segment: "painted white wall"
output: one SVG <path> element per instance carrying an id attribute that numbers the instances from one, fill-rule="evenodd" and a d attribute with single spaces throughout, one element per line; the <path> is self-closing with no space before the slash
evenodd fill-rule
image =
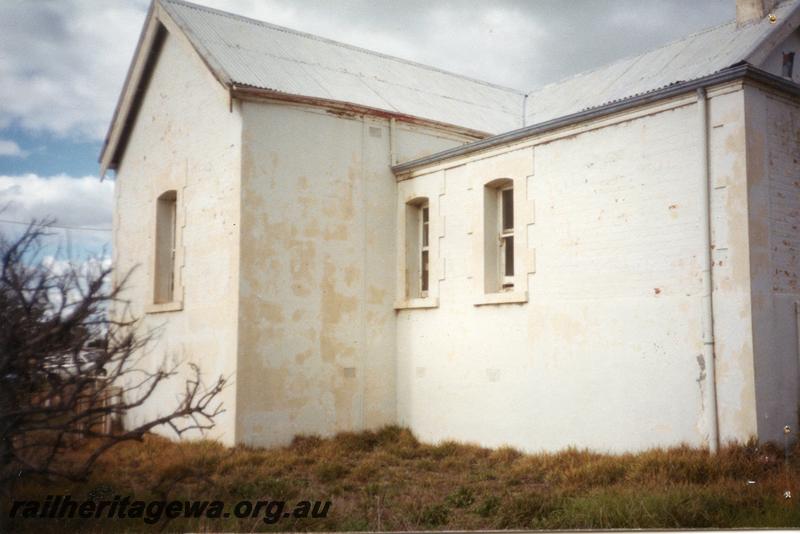
<path id="1" fill-rule="evenodd" d="M 693 95 L 643 111 L 520 142 L 486 155 L 473 155 L 415 172 L 415 177 L 399 184 L 399 191 L 438 191 L 439 252 L 446 269 L 438 284 L 438 307 L 398 311 L 398 419 L 425 440 L 459 439 L 493 446 L 507 444 L 531 451 L 558 449 L 574 445 L 616 452 L 679 444 L 706 445 L 708 434 L 701 393 L 706 381 L 702 359 L 700 190 L 704 186 L 700 166 L 700 123 Z M 742 91 L 728 88 L 710 100 L 712 177 L 718 181 L 713 194 L 716 238 L 731 259 L 721 258 L 716 280 L 727 289 L 716 316 L 719 331 L 728 334 L 719 351 L 724 439 L 745 439 L 754 434 L 752 359 L 750 343 L 746 224 L 736 219 L 741 211 L 744 151 Z M 517 248 L 518 266 L 527 273 L 527 301 L 486 305 L 480 294 L 481 258 L 475 235 L 482 226 L 479 198 L 483 183 L 501 177 L 515 178 L 518 232 L 523 232 Z"/>
<path id="2" fill-rule="evenodd" d="M 229 112 L 227 94 L 208 71 L 180 34 L 170 33 L 164 44 L 116 178 L 116 208 L 114 218 L 114 261 L 117 277 L 134 268 L 127 287 L 133 315 L 143 318 L 142 331 L 160 329 L 157 341 L 144 356 L 143 363 L 154 370 L 160 363 L 195 362 L 201 367 L 205 380 L 211 383 L 220 375 L 235 379 L 236 363 L 238 292 L 241 119 L 237 108 Z M 152 308 L 156 198 L 170 188 L 177 190 L 179 305 Z M 132 422 L 147 420 L 174 408 L 182 388 L 182 375 L 160 386 L 147 404 L 130 415 Z M 234 442 L 235 389 L 233 385 L 226 389 L 221 399 L 226 410 L 209 436 L 230 444 Z M 159 430 L 171 436 L 171 430 L 164 428 Z M 152 313 L 178 307 L 183 309 Z"/>
<path id="3" fill-rule="evenodd" d="M 794 101 L 774 92 L 756 87 L 746 87 L 748 126 L 747 158 L 751 241 L 756 244 L 751 251 L 751 272 L 753 288 L 753 325 L 756 350 L 755 371 L 759 439 L 783 441 L 783 427 L 788 424 L 796 433 L 800 406 L 800 367 L 798 345 L 797 303 L 800 299 L 800 277 L 798 228 L 800 224 L 800 146 L 796 138 L 800 124 L 800 106 Z"/>
<path id="4" fill-rule="evenodd" d="M 388 120 L 331 112 L 318 108 L 260 101 L 243 103 L 242 216 L 240 326 L 237 391 L 237 441 L 259 445 L 286 444 L 295 434 L 331 434 L 338 431 L 372 428 L 396 422 L 394 277 L 396 180 L 390 169 L 391 135 Z M 402 161 L 461 144 L 467 139 L 436 129 L 398 123 L 393 139 L 397 158 Z"/>

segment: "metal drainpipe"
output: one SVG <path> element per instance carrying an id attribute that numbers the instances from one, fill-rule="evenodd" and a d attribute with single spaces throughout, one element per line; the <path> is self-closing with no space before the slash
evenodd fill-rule
<path id="1" fill-rule="evenodd" d="M 703 358 L 705 363 L 706 381 L 703 403 L 707 417 L 709 449 L 713 453 L 717 453 L 719 446 L 719 432 L 717 406 L 715 362 L 715 341 L 713 317 L 713 292 L 712 269 L 713 262 L 711 244 L 711 219 L 710 215 L 711 203 L 710 195 L 711 189 L 709 166 L 709 143 L 707 98 L 705 88 L 697 88 L 698 109 L 700 122 L 701 152 L 702 193 L 701 198 L 703 263 L 702 278 L 702 298 Z"/>

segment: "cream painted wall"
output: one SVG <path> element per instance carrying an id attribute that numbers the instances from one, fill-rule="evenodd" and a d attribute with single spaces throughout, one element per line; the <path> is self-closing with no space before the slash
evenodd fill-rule
<path id="1" fill-rule="evenodd" d="M 158 329 L 157 341 L 144 356 L 144 363 L 154 369 L 162 363 L 195 362 L 201 367 L 205 380 L 211 384 L 220 375 L 235 379 L 236 363 L 238 298 L 241 120 L 237 106 L 230 113 L 227 94 L 208 71 L 180 34 L 168 34 L 116 178 L 116 208 L 114 218 L 114 261 L 118 281 L 121 274 L 133 269 L 126 294 L 131 300 L 131 313 L 143 319 L 142 331 Z M 177 191 L 178 241 L 177 255 L 179 304 L 153 308 L 153 263 L 156 198 L 170 188 Z M 175 407 L 182 389 L 182 375 L 159 387 L 146 406 L 129 415 L 131 423 L 151 418 Z M 209 435 L 231 445 L 234 441 L 235 386 L 231 385 L 222 395 L 225 411 Z M 158 313 L 149 313 L 157 309 L 174 309 Z M 162 428 L 162 432 L 172 436 L 170 429 Z"/>
<path id="2" fill-rule="evenodd" d="M 750 249 L 746 149 L 746 123 L 744 93 L 739 83 L 711 92 L 708 108 L 709 160 L 713 268 L 712 272 L 716 366 L 718 404 L 717 408 L 721 442 L 740 441 L 756 435 L 755 386 L 753 359 L 753 346 L 750 267 Z"/>
<path id="3" fill-rule="evenodd" d="M 700 190 L 704 185 L 700 163 L 700 120 L 694 98 L 624 116 L 513 144 L 482 158 L 474 155 L 423 170 L 399 185 L 401 199 L 429 191 L 435 195 L 439 258 L 433 264 L 447 266 L 438 275 L 438 306 L 398 311 L 398 420 L 427 441 L 458 439 L 495 446 L 507 444 L 532 451 L 578 446 L 617 452 L 679 444 L 706 445 L 709 433 L 701 391 L 706 385 L 705 363 L 702 359 Z M 715 240 L 721 250 L 716 253 L 714 273 L 720 299 L 715 314 L 720 340 L 717 356 L 723 440 L 746 439 L 756 433 L 749 298 L 745 183 L 743 93 L 734 87 L 714 94 L 709 106 Z M 514 178 L 517 219 L 517 291 L 528 290 L 513 303 L 485 304 L 498 298 L 481 295 L 481 217 L 482 184 L 501 177 Z"/>
<path id="4" fill-rule="evenodd" d="M 800 129 L 800 107 L 797 102 L 775 93 L 754 86 L 746 88 L 747 116 L 747 156 L 751 242 L 756 243 L 751 252 L 751 272 L 753 288 L 753 325 L 756 350 L 755 373 L 757 390 L 758 434 L 760 439 L 783 441 L 783 426 L 788 425 L 796 432 L 800 407 L 800 363 L 798 345 L 798 318 L 797 303 L 800 299 L 800 277 L 798 228 L 800 224 L 800 147 L 797 136 Z"/>
<path id="5" fill-rule="evenodd" d="M 617 452 L 678 444 L 706 445 L 709 435 L 703 391 L 709 385 L 702 353 L 701 310 L 700 120 L 694 95 L 683 96 L 423 169 L 398 182 L 390 169 L 391 161 L 407 161 L 463 143 L 469 139 L 438 129 L 398 122 L 393 133 L 388 120 L 270 101 L 229 102 L 228 96 L 179 34 L 166 40 L 117 176 L 114 261 L 120 274 L 134 267 L 128 293 L 145 329 L 161 328 L 160 340 L 144 358 L 148 365 L 181 359 L 198 362 L 209 382 L 220 373 L 234 380 L 223 396 L 226 411 L 210 435 L 229 444 L 284 445 L 296 434 L 328 434 L 400 422 L 426 441 L 451 439 L 550 451 L 572 445 Z M 777 439 L 784 424 L 796 424 L 798 397 L 797 266 L 794 224 L 800 204 L 796 188 L 798 105 L 754 87 L 731 83 L 708 91 L 714 299 L 720 432 L 722 440 Z M 485 293 L 484 248 L 493 242 L 483 228 L 484 185 L 500 177 L 513 180 L 515 191 L 515 292 Z M 178 191 L 178 253 L 180 302 L 152 307 L 155 198 L 170 188 Z M 420 197 L 429 198 L 431 218 L 431 288 L 425 300 L 405 293 L 405 202 Z M 130 417 L 135 420 L 156 415 L 175 401 L 177 380 Z"/>
<path id="6" fill-rule="evenodd" d="M 389 167 L 392 143 L 401 162 L 460 144 L 466 139 L 442 131 L 398 123 L 393 144 L 388 120 L 328 112 L 319 108 L 264 102 L 243 103 L 242 216 L 240 326 L 237 391 L 237 441 L 259 445 L 285 444 L 296 434 L 331 434 L 338 431 L 372 428 L 396 422 L 394 278 L 396 181 Z"/>

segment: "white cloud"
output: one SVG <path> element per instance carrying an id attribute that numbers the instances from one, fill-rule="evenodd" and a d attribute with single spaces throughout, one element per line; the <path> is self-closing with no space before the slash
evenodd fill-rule
<path id="1" fill-rule="evenodd" d="M 45 244 L 50 254 L 71 259 L 89 256 L 107 256 L 111 250 L 111 217 L 114 194 L 114 182 L 110 180 L 101 182 L 95 175 L 76 178 L 64 175 L 52 176 L 38 176 L 33 173 L 17 176 L 0 176 L 0 233 L 10 236 L 17 235 L 25 229 L 25 225 L 33 220 L 55 220 L 54 226 L 48 231 L 50 235 Z"/>
<path id="2" fill-rule="evenodd" d="M 13 141 L 8 140 L 0 139 L 0 157 L 18 157 L 23 158 L 27 156 L 28 152 L 21 149 L 17 143 Z"/>
<path id="3" fill-rule="evenodd" d="M 0 207 L 3 211 L 0 218 L 27 222 L 32 219 L 55 218 L 59 225 L 110 228 L 112 217 L 113 191 L 114 183 L 110 180 L 101 181 L 95 176 L 75 177 L 61 175 L 46 177 L 30 174 L 15 176 L 0 176 Z"/>
<path id="4" fill-rule="evenodd" d="M 55 226 L 51 229 L 52 237 L 49 244 L 59 248 L 69 256 L 104 253 L 110 252 L 114 181 L 108 180 L 101 182 L 96 176 L 74 177 L 63 175 L 44 177 L 33 174 L 15 176 L 0 176 L 0 232 L 9 235 L 19 234 L 31 220 L 55 220 Z"/>
<path id="5" fill-rule="evenodd" d="M 91 0 L 43 0 L 34 2 L 4 2 L 0 19 L 0 99 L 0 127 L 15 121 L 27 130 L 48 132 L 85 140 L 99 140 L 103 137 L 132 56 L 146 11 L 148 0 L 131 0 L 111 2 L 99 2 Z"/>

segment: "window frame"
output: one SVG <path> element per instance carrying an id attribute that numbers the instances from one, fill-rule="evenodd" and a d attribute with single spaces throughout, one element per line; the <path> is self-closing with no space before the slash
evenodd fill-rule
<path id="1" fill-rule="evenodd" d="M 481 211 L 474 216 L 481 218 L 475 236 L 475 250 L 480 252 L 481 256 L 475 258 L 474 264 L 476 269 L 474 306 L 528 303 L 526 259 L 519 254 L 527 254 L 525 234 L 526 229 L 524 209 L 525 185 L 524 181 L 518 177 L 506 177 L 483 178 L 478 183 L 483 187 L 476 187 L 476 200 Z M 508 192 L 511 209 L 504 213 L 504 192 Z M 504 225 L 504 214 L 508 220 Z M 507 247 L 512 247 L 509 255 Z M 506 271 L 506 265 L 511 268 Z"/>
<path id="2" fill-rule="evenodd" d="M 394 308 L 397 310 L 419 308 L 438 308 L 438 263 L 439 251 L 438 206 L 436 202 L 437 195 L 431 193 L 425 189 L 410 188 L 398 195 L 398 279 L 397 292 Z"/>
<path id="3" fill-rule="evenodd" d="M 514 200 L 514 188 L 512 183 L 497 188 L 498 249 L 497 254 L 498 262 L 497 279 L 499 288 L 498 292 L 514 291 L 515 281 L 515 245 Z M 506 217 L 507 207 L 505 194 L 511 191 L 511 203 L 510 201 L 511 220 L 510 227 L 506 227 Z M 510 275 L 509 273 L 508 255 L 509 247 L 511 251 Z"/>
<path id="4" fill-rule="evenodd" d="M 155 200 L 155 212 L 153 222 L 153 253 L 150 304 L 145 307 L 145 313 L 155 313 L 182 309 L 182 287 L 180 279 L 180 263 L 181 259 L 180 242 L 180 230 L 179 195 L 177 189 L 169 189 L 161 193 Z"/>
<path id="5" fill-rule="evenodd" d="M 430 286 L 430 205 L 428 200 L 419 205 L 419 224 L 420 230 L 418 234 L 419 264 L 420 262 L 419 298 L 427 298 Z"/>

